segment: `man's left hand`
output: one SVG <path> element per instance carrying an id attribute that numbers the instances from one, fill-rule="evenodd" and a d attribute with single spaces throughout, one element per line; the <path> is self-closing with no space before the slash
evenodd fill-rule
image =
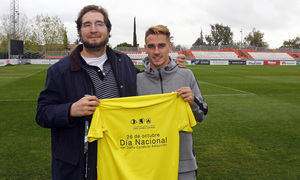
<path id="1" fill-rule="evenodd" d="M 190 105 L 191 104 L 194 102 L 194 95 L 190 87 L 182 87 L 176 90 L 176 92 L 178 92 L 177 98 L 178 96 L 179 98 L 181 94 L 184 101 L 188 101 Z"/>

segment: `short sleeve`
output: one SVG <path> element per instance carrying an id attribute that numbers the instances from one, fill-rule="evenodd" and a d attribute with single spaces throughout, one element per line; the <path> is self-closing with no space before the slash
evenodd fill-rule
<path id="1" fill-rule="evenodd" d="M 99 105 L 94 112 L 91 123 L 88 134 L 88 141 L 91 142 L 92 142 L 99 139 L 103 138 L 103 123 L 100 121 L 103 121 L 103 118 L 100 118 L 100 112 Z"/>
<path id="2" fill-rule="evenodd" d="M 178 127 L 178 131 L 180 131 L 193 132 L 192 127 L 196 125 L 196 121 L 190 106 L 188 102 L 184 102 L 184 101 L 180 96 L 177 101 L 177 105 L 178 103 L 176 111 L 177 113 Z"/>

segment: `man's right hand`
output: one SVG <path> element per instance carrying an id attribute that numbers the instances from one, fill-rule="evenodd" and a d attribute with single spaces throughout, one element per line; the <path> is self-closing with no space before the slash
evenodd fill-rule
<path id="1" fill-rule="evenodd" d="M 182 68 L 186 68 L 187 59 L 186 58 L 184 54 L 180 54 L 176 57 L 175 62 L 178 66 Z"/>
<path id="2" fill-rule="evenodd" d="M 88 97 L 84 97 L 79 100 L 75 102 L 71 105 L 70 113 L 71 117 L 78 117 L 87 116 L 93 114 L 93 113 L 98 105 L 99 105 L 100 101 L 96 96 L 86 96 Z"/>

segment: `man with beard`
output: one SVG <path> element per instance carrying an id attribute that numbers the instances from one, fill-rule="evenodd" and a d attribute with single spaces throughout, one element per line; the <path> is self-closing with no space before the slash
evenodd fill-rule
<path id="1" fill-rule="evenodd" d="M 96 142 L 92 143 L 87 143 L 87 133 L 92 115 L 95 109 L 99 104 L 99 99 L 133 96 L 136 96 L 136 74 L 140 71 L 134 65 L 129 57 L 123 53 L 113 50 L 107 46 L 112 26 L 107 14 L 106 10 L 98 6 L 91 5 L 83 8 L 80 12 L 76 21 L 78 34 L 83 44 L 78 46 L 70 55 L 63 58 L 58 62 L 50 67 L 47 72 L 47 76 L 45 84 L 45 88 L 40 94 L 37 107 L 36 120 L 40 126 L 51 129 L 52 169 L 52 179 L 96 179 L 96 156 L 97 146 Z M 183 64 L 186 62 L 185 57 L 179 57 L 181 61 L 183 58 Z"/>

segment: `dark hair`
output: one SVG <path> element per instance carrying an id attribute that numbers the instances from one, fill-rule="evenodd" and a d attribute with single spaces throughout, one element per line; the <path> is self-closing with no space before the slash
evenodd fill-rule
<path id="1" fill-rule="evenodd" d="M 106 10 L 100 6 L 93 5 L 90 5 L 86 6 L 79 12 L 77 20 L 75 22 L 77 25 L 77 29 L 78 35 L 81 41 L 81 33 L 82 21 L 82 17 L 87 13 L 91 11 L 95 11 L 101 13 L 104 17 L 104 22 L 106 26 L 109 33 L 109 37 L 111 37 L 110 33 L 111 31 L 112 25 L 109 19 L 108 14 Z"/>

